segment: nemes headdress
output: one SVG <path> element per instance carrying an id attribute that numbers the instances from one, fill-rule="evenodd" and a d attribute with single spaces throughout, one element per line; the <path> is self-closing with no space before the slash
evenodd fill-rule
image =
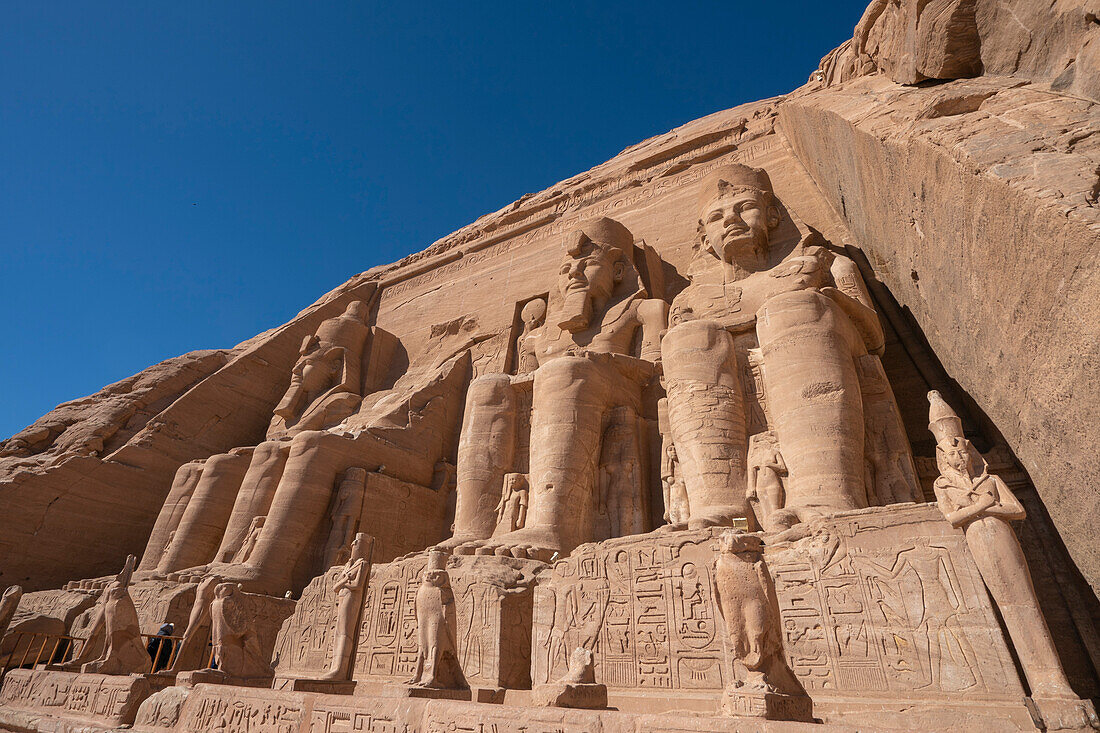
<path id="1" fill-rule="evenodd" d="M 773 192 L 772 184 L 769 176 L 765 170 L 738 163 L 733 163 L 717 169 L 704 179 L 698 204 L 701 208 L 711 202 L 718 193 L 733 192 L 745 190 L 753 190 L 762 192 L 770 196 Z"/>

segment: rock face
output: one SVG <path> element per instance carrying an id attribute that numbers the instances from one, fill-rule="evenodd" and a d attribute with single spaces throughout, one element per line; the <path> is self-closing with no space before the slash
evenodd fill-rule
<path id="1" fill-rule="evenodd" d="M 785 96 L 732 108 L 630 147 L 610 161 L 489 215 L 397 263 L 357 275 L 284 325 L 227 351 L 191 353 L 60 408 L 2 445 L 0 496 L 17 520 L 0 528 L 0 579 L 26 587 L 2 649 L 50 668 L 7 675 L 0 691 L 0 724 L 39 730 L 93 718 L 152 730 L 532 729 L 800 730 L 806 720 L 867 728 L 1083 729 L 1096 725 L 1100 560 L 1096 544 L 1100 359 L 1100 148 L 1091 56 L 1097 18 L 1080 4 L 973 0 L 874 0 L 850 40 L 827 56 L 809 84 Z M 125 688 L 63 670 L 92 651 L 88 615 L 112 602 L 119 582 L 98 577 L 130 553 L 141 557 L 126 596 L 129 642 L 169 620 L 180 629 L 168 670 Z M 49 645 L 69 632 L 77 649 Z"/>

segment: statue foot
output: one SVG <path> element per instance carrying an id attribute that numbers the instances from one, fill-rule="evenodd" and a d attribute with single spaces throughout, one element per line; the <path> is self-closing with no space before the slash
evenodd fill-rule
<path id="1" fill-rule="evenodd" d="M 693 530 L 711 527 L 733 526 L 736 520 L 746 518 L 746 509 L 734 506 L 710 506 L 697 511 L 693 510 L 687 523 L 687 528 Z"/>
<path id="2" fill-rule="evenodd" d="M 505 556 L 549 562 L 557 556 L 563 555 L 561 549 L 563 545 L 556 532 L 548 529 L 531 527 L 517 530 L 490 539 L 464 543 L 456 547 L 454 553 L 460 555 L 488 555 Z"/>
<path id="3" fill-rule="evenodd" d="M 485 538 L 479 537 L 471 533 L 456 533 L 454 536 L 434 546 L 433 549 L 439 550 L 444 552 L 461 554 L 463 553 L 456 553 L 456 549 L 460 546 L 487 540 Z M 420 553 L 411 553 L 410 556 L 413 555 Z"/>

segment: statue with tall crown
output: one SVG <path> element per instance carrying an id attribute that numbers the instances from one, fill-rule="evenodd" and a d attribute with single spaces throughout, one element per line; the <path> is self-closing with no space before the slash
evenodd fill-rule
<path id="1" fill-rule="evenodd" d="M 1097 718 L 1090 702 L 1077 699 L 1063 669 L 1050 631 L 1043 615 L 1023 550 L 1010 522 L 1025 519 L 1025 508 L 1000 477 L 990 473 L 988 463 L 965 436 L 960 418 L 937 390 L 929 394 L 929 429 L 936 438 L 936 462 L 940 474 L 934 483 L 937 504 L 947 521 L 965 533 L 966 543 L 981 576 L 1001 615 L 1034 698 L 1041 709 L 1056 706 L 1062 708 L 1059 717 L 1065 717 L 1067 702 L 1084 727 Z"/>

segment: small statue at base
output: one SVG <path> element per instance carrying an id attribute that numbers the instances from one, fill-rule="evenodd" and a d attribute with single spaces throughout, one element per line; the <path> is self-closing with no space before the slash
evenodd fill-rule
<path id="1" fill-rule="evenodd" d="M 352 659 L 355 650 L 354 637 L 363 603 L 363 596 L 370 574 L 373 539 L 362 533 L 358 533 L 351 544 L 351 554 L 349 560 L 337 573 L 333 589 L 337 597 L 337 606 L 335 636 L 332 658 L 328 670 L 320 677 L 324 680 L 346 680 L 350 677 Z"/>
<path id="2" fill-rule="evenodd" d="M 1096 713 L 1089 701 L 1080 699 L 1072 690 L 1063 670 L 1050 631 L 1042 614 L 1026 560 L 1010 521 L 1025 519 L 1026 513 L 1023 506 L 1000 477 L 989 473 L 987 463 L 964 435 L 961 420 L 936 390 L 927 393 L 930 404 L 929 429 L 936 438 L 937 465 L 940 475 L 933 484 L 938 507 L 952 526 L 962 529 L 978 570 L 1000 612 L 1038 707 L 1045 717 L 1057 711 L 1058 718 L 1075 717 L 1081 726 L 1095 725 Z"/>
<path id="3" fill-rule="evenodd" d="M 140 633 L 140 626 L 136 608 L 129 594 L 128 587 L 136 559 L 133 555 L 127 557 L 125 568 L 104 590 L 96 618 L 88 632 L 90 639 L 95 637 L 102 627 L 104 646 L 99 657 L 80 665 L 80 672 L 116 675 L 136 674 L 150 671 L 150 659 Z"/>
<path id="4" fill-rule="evenodd" d="M 439 551 L 431 551 L 415 599 L 415 605 L 419 645 L 415 675 L 409 684 L 421 687 L 441 689 L 467 689 L 468 685 L 459 663 L 455 638 L 456 618 L 455 604 L 448 573 L 445 569 L 447 554 Z"/>
<path id="5" fill-rule="evenodd" d="M 607 707 L 607 685 L 596 683 L 595 677 L 593 652 L 585 647 L 577 647 L 570 656 L 566 674 L 555 683 L 537 686 L 533 689 L 532 703 L 539 706 L 590 709 L 602 709 Z"/>
<path id="6" fill-rule="evenodd" d="M 723 700 L 723 712 L 732 715 L 754 716 L 775 719 L 808 719 L 810 700 L 785 660 L 779 606 L 773 582 L 762 554 L 762 543 L 758 535 L 728 529 L 719 538 L 719 553 L 715 562 L 716 596 L 728 633 L 734 664 L 733 682 L 727 687 Z"/>
<path id="7" fill-rule="evenodd" d="M 238 595 L 239 587 L 232 583 L 220 583 L 215 590 L 215 597 L 210 607 L 213 654 L 218 671 L 227 676 L 237 678 L 261 678 L 273 676 L 273 670 L 263 655 L 259 640 L 252 621 L 248 617 Z"/>

